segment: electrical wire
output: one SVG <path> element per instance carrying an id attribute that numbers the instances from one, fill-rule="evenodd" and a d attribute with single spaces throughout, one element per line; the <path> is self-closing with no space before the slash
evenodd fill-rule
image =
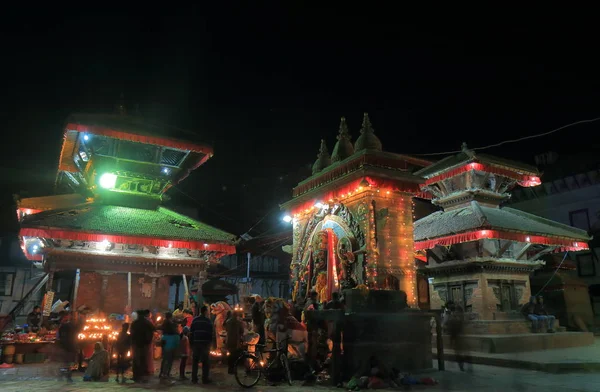
<path id="1" fill-rule="evenodd" d="M 172 186 L 171 189 L 175 189 L 183 195 L 187 197 L 191 200 L 195 202 L 198 206 L 207 210 L 220 217 L 228 220 L 237 224 L 239 224 L 239 222 L 216 211 L 206 206 L 190 195 L 175 186 Z"/>
<path id="2" fill-rule="evenodd" d="M 554 277 L 562 265 L 566 258 L 569 252 L 567 251 L 564 256 L 561 262 L 557 267 L 552 275 L 548 280 L 537 293 L 535 296 L 537 297 L 550 282 Z"/>
<path id="3" fill-rule="evenodd" d="M 250 233 L 250 231 L 256 227 L 259 224 L 268 216 L 278 209 L 279 208 L 275 207 L 270 210 L 261 218 L 252 226 L 246 232 L 246 233 Z"/>
<path id="4" fill-rule="evenodd" d="M 515 139 L 506 140 L 493 144 L 485 146 L 480 147 L 470 148 L 472 150 L 482 150 L 500 146 L 511 143 L 515 143 L 526 140 L 532 139 L 549 135 L 567 128 L 581 124 L 590 123 L 600 120 L 600 116 L 595 118 L 577 121 L 543 133 L 527 136 Z M 454 154 L 462 152 L 460 149 L 455 151 L 451 151 L 431 153 L 419 154 L 408 154 L 406 155 L 419 156 L 426 156 L 447 155 Z"/>

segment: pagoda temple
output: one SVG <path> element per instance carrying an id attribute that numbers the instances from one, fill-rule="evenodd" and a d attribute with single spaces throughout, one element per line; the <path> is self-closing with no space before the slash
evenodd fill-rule
<path id="1" fill-rule="evenodd" d="M 286 219 L 293 224 L 293 239 L 291 271 L 292 298 L 302 303 L 310 291 L 316 291 L 321 302 L 330 301 L 332 292 L 352 289 L 363 285 L 371 289 L 403 290 L 407 296 L 406 300 L 410 306 L 416 306 L 415 266 L 413 253 L 412 206 L 412 196 L 421 194 L 420 185 L 422 179 L 411 172 L 430 165 L 430 161 L 383 151 L 381 142 L 375 134 L 369 118 L 365 112 L 359 138 L 352 144 L 345 118 L 341 119 L 336 142 L 330 157 L 325 140 L 321 141 L 312 176 L 301 182 L 293 190 L 293 199 L 280 207 L 289 214 Z"/>
<path id="2" fill-rule="evenodd" d="M 117 114 L 75 114 L 68 117 L 64 131 L 57 176 L 57 195 L 18 200 L 18 214 L 21 226 L 20 235 L 25 256 L 42 266 L 49 275 L 46 292 L 53 296 L 53 277 L 56 272 L 72 271 L 74 278 L 71 300 L 72 307 L 83 305 L 109 313 L 124 313 L 126 309 L 146 308 L 168 310 L 170 275 L 198 276 L 203 282 L 207 267 L 223 256 L 235 253 L 235 236 L 161 206 L 166 191 L 186 178 L 189 174 L 213 156 L 212 147 L 191 141 L 190 134 L 176 128 L 153 124 L 139 117 L 127 115 L 122 104 Z"/>
<path id="3" fill-rule="evenodd" d="M 589 236 L 585 231 L 507 207 L 502 209 L 501 204 L 511 197 L 510 190 L 515 186 L 534 186 L 540 183 L 540 174 L 535 167 L 475 152 L 463 144 L 462 152 L 446 158 L 415 173 L 425 179 L 422 190 L 431 193 L 434 197 L 432 203 L 442 209 L 414 222 L 414 245 L 417 257 L 423 261 L 420 272 L 429 277 L 429 287 L 418 288 L 429 292 L 431 308 L 438 309 L 451 300 L 462 307 L 472 320 L 504 320 L 515 314 L 521 319 L 519 311 L 532 294 L 529 277 L 530 273 L 543 265 L 542 256 L 555 252 L 576 251 L 588 249 Z"/>

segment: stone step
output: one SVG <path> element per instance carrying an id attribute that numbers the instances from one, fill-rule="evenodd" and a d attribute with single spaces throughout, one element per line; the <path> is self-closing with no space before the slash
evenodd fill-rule
<path id="1" fill-rule="evenodd" d="M 557 332 L 555 333 L 539 333 L 511 334 L 503 335 L 499 334 L 481 335 L 470 335 L 466 334 L 462 336 L 464 348 L 464 350 L 469 351 L 487 353 L 506 353 L 523 352 L 563 348 L 580 347 L 588 346 L 594 344 L 594 334 L 590 332 Z M 452 345 L 450 340 L 450 336 L 444 334 L 444 347 L 451 349 Z M 434 335 L 432 341 L 434 348 L 436 336 Z"/>
<path id="2" fill-rule="evenodd" d="M 477 320 L 465 322 L 464 327 L 464 333 L 470 335 L 509 334 L 523 334 L 532 332 L 532 325 L 531 321 L 524 320 L 522 318 L 518 320 Z M 558 331 L 560 327 L 558 320 L 555 320 L 554 329 Z"/>

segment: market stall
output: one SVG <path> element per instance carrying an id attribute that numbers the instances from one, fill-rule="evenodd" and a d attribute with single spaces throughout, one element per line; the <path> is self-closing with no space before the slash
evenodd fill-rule
<path id="1" fill-rule="evenodd" d="M 44 362 L 49 350 L 48 346 L 54 343 L 56 336 L 55 331 L 48 331 L 43 329 L 38 333 L 32 333 L 23 332 L 22 328 L 17 327 L 13 330 L 4 332 L 0 339 L 0 355 L 5 363 L 9 364 L 36 363 Z"/>

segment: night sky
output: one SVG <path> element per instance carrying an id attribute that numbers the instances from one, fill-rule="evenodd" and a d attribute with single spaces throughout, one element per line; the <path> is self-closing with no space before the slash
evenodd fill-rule
<path id="1" fill-rule="evenodd" d="M 472 148 L 550 130 L 571 122 L 600 116 L 600 81 L 595 28 L 583 23 L 561 26 L 514 22 L 509 20 L 472 22 L 453 19 L 423 21 L 388 10 L 309 9 L 305 7 L 261 8 L 252 3 L 253 7 L 205 8 L 183 8 L 174 13 L 163 10 L 126 9 L 65 11 L 51 17 L 42 11 L 22 17 L 7 18 L 3 25 L 2 98 L 0 121 L 4 134 L 0 167 L 3 172 L 4 210 L 12 192 L 37 196 L 46 194 L 56 170 L 63 123 L 70 112 L 111 112 L 122 92 L 131 113 L 137 105 L 141 114 L 151 120 L 189 129 L 214 147 L 216 156 L 170 193 L 175 203 L 198 208 L 198 218 L 237 234 L 244 233 L 266 214 L 266 218 L 251 231 L 252 236 L 277 231 L 281 224 L 277 205 L 290 197 L 293 186 L 307 175 L 307 168 L 315 159 L 321 137 L 332 150 L 340 116 L 346 116 L 354 141 L 358 135 L 363 111 L 369 112 L 375 131 L 388 152 L 419 154 L 457 150 L 465 140 Z M 535 154 L 550 150 L 565 154 L 594 149 L 593 136 L 600 123 L 570 129 L 544 138 L 487 151 L 494 154 L 531 162 Z"/>

